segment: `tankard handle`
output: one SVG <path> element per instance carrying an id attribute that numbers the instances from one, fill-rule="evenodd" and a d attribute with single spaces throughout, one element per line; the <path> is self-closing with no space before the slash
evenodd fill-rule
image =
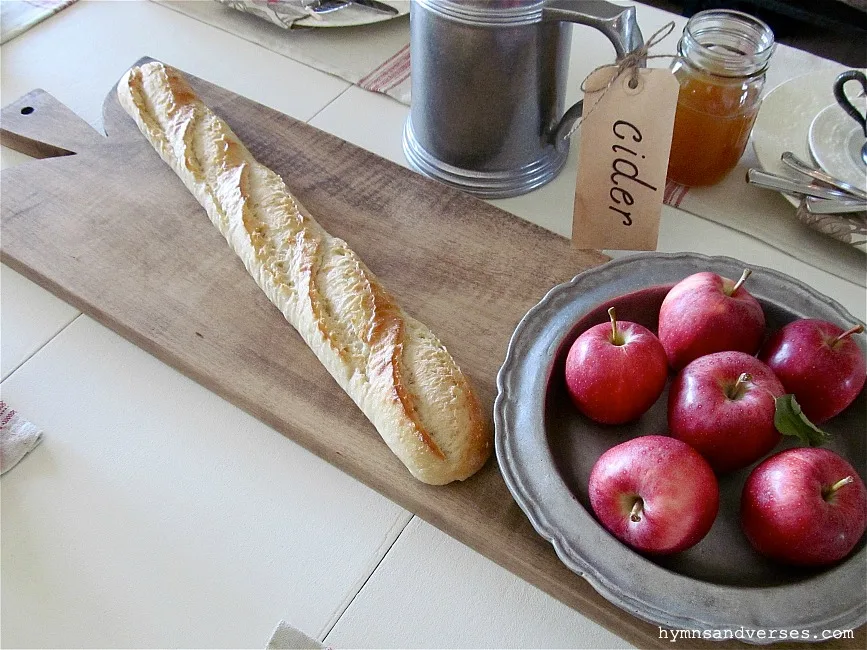
<path id="1" fill-rule="evenodd" d="M 600 0 L 587 0 L 579 4 L 571 0 L 546 0 L 543 10 L 543 20 L 570 22 L 586 25 L 594 28 L 603 33 L 613 44 L 618 59 L 643 45 L 644 40 L 635 15 L 635 8 L 619 6 Z M 568 135 L 577 120 L 581 117 L 583 109 L 583 100 L 580 100 L 566 111 L 552 132 L 551 141 L 557 149 L 564 149 L 567 145 Z"/>

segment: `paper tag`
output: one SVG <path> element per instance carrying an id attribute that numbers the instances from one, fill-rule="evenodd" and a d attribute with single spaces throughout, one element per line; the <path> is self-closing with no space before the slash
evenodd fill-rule
<path id="1" fill-rule="evenodd" d="M 665 69 L 640 69 L 636 81 L 632 70 L 625 71 L 609 85 L 618 68 L 612 66 L 595 71 L 585 80 L 584 116 L 581 123 L 577 182 L 574 205 L 572 238 L 574 245 L 582 249 L 655 250 L 666 178 L 679 85 L 673 74 Z"/>

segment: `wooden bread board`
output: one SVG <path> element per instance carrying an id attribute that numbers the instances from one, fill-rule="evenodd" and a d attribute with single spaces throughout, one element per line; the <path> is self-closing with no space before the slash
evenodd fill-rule
<path id="1" fill-rule="evenodd" d="M 105 138 L 43 91 L 34 91 L 2 110 L 3 144 L 42 159 L 2 171 L 2 261 L 147 351 L 419 516 L 638 646 L 669 647 L 656 628 L 612 606 L 558 560 L 551 545 L 536 533 L 505 487 L 494 458 L 470 481 L 435 488 L 416 481 L 390 452 L 377 433 L 251 279 L 193 197 L 156 154 L 118 104 L 113 88 L 104 102 Z M 439 335 L 470 379 L 490 415 L 496 393 L 496 375 L 519 318 L 553 286 L 607 259 L 599 253 L 575 251 L 569 241 L 291 118 L 194 77 L 188 77 L 205 102 L 224 118 L 259 160 L 277 172 L 327 231 L 346 240 L 406 309 Z M 851 647 L 863 646 L 863 627 Z"/>

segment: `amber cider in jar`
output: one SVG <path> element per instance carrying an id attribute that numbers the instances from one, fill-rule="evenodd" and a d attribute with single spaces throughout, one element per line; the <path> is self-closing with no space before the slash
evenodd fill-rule
<path id="1" fill-rule="evenodd" d="M 775 46 L 773 32 L 764 22 L 745 13 L 729 10 L 711 10 L 698 13 L 688 21 L 678 45 L 678 55 L 671 68 L 680 85 L 667 178 L 682 184 L 691 186 L 715 184 L 734 168 L 744 151 L 759 107 L 767 67 Z"/>

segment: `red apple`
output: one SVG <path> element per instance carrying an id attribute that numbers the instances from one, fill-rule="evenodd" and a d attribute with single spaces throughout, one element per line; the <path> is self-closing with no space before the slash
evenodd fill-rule
<path id="1" fill-rule="evenodd" d="M 859 325 L 846 331 L 832 323 L 814 319 L 804 319 L 791 322 L 775 333 L 763 347 L 760 358 L 767 363 L 782 383 L 787 392 L 794 394 L 805 415 L 814 423 L 820 423 L 840 413 L 853 402 L 864 386 L 867 375 L 864 354 L 851 335 L 864 331 L 864 326 Z"/>
<path id="2" fill-rule="evenodd" d="M 657 554 L 669 554 L 684 550 L 698 543 L 709 531 L 715 519 L 719 504 L 719 492 L 716 477 L 707 462 L 691 446 L 670 437 L 652 435 L 632 439 L 608 450 L 597 460 L 590 475 L 589 492 L 592 509 L 603 526 L 622 542 L 642 552 Z"/>
<path id="3" fill-rule="evenodd" d="M 737 282 L 710 272 L 701 272 L 685 278 L 671 289 L 661 305 L 659 317 L 659 338 L 667 354 L 669 363 L 677 371 L 694 359 L 711 353 L 725 351 L 740 351 L 751 355 L 758 351 L 764 331 L 765 319 L 760 303 L 742 286 L 751 273 L 748 268 Z"/>
<path id="4" fill-rule="evenodd" d="M 565 374 L 567 388 L 573 402 L 580 411 L 593 420 L 605 424 L 621 424 L 638 418 L 653 405 L 664 389 L 668 371 L 665 353 L 657 337 L 643 326 L 627 321 L 618 322 L 613 307 L 609 311 L 611 322 L 593 326 L 580 335 L 573 344 L 567 356 Z"/>
<path id="5" fill-rule="evenodd" d="M 772 450 L 782 437 L 775 427 L 775 398 L 784 395 L 784 388 L 768 367 L 756 358 L 742 352 L 721 352 L 701 357 L 688 364 L 674 379 L 669 392 L 668 421 L 671 435 L 691 445 L 706 458 L 715 471 L 723 473 L 747 466 Z"/>
<path id="6" fill-rule="evenodd" d="M 853 467 L 837 454 L 822 448 L 794 448 L 779 453 L 767 459 L 753 470 L 745 484 L 741 504 L 741 520 L 743 529 L 750 542 L 759 553 L 781 562 L 800 565 L 827 565 L 847 556 L 867 528 L 867 489 Z"/>

